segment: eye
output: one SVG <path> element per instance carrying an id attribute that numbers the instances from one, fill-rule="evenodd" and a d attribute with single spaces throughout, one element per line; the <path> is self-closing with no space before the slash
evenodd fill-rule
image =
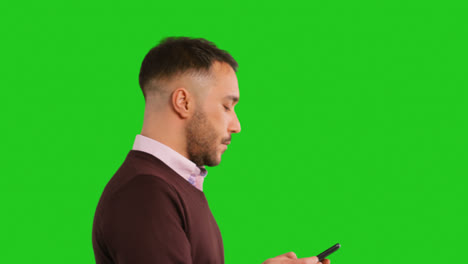
<path id="1" fill-rule="evenodd" d="M 227 110 L 229 110 L 231 109 L 225 106 L 223 107 Z"/>

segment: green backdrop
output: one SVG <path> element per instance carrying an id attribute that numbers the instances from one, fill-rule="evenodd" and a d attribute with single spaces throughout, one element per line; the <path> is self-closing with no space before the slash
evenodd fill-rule
<path id="1" fill-rule="evenodd" d="M 209 167 L 204 190 L 223 237 L 226 264 L 259 263 L 292 250 L 301 258 L 315 255 L 337 242 L 343 246 L 330 257 L 332 263 L 460 263 L 465 259 L 467 230 L 467 53 L 467 6 L 461 1 L 393 1 L 176 1 L 65 1 L 0 3 L 2 144 L 0 197 L 1 205 L 0 263 L 94 263 L 91 239 L 92 220 L 98 200 L 105 185 L 124 160 L 142 126 L 144 102 L 138 83 L 139 68 L 145 54 L 165 36 L 204 37 L 230 52 L 239 64 L 240 103 L 235 107 L 243 130 L 235 135 L 219 166 Z"/>

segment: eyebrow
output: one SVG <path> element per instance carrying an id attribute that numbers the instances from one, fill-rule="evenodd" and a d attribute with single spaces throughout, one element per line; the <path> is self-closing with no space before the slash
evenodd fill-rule
<path id="1" fill-rule="evenodd" d="M 234 102 L 238 102 L 239 100 L 240 99 L 236 96 L 232 95 L 227 95 L 229 96 L 225 96 L 224 99 L 229 99 L 233 101 Z"/>

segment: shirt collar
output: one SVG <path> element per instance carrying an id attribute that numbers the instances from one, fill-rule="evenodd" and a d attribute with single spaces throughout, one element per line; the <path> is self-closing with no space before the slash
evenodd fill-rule
<path id="1" fill-rule="evenodd" d="M 140 134 L 137 134 L 132 149 L 142 151 L 150 154 L 161 160 L 163 162 L 185 179 L 188 180 L 192 177 L 196 177 L 198 176 L 205 177 L 208 173 L 205 166 L 197 166 L 196 164 L 168 146 L 154 139 L 144 136 Z"/>

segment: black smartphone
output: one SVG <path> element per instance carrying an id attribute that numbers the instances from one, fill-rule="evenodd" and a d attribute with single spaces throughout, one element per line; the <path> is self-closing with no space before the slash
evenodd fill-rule
<path id="1" fill-rule="evenodd" d="M 334 245 L 323 252 L 317 255 L 317 258 L 318 256 L 320 262 L 324 261 L 322 260 L 324 259 L 329 255 L 334 252 L 338 249 L 339 249 L 341 245 L 338 243 Z"/>

